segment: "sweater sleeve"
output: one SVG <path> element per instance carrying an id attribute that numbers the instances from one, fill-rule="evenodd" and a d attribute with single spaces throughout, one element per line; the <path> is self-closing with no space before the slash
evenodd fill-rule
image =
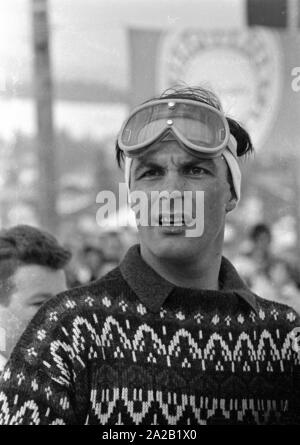
<path id="1" fill-rule="evenodd" d="M 290 353 L 292 365 L 293 394 L 290 402 L 290 406 L 288 416 L 288 422 L 286 423 L 300 425 L 300 316 L 294 311 L 295 320 L 293 328 L 288 336 L 290 340 L 291 351 Z"/>
<path id="2" fill-rule="evenodd" d="M 0 383 L 0 425 L 81 424 L 85 423 L 86 399 L 88 392 L 86 388 L 86 367 L 84 355 L 87 349 L 85 344 L 80 340 L 79 331 L 76 327 L 82 319 L 79 314 L 75 299 L 69 298 L 66 293 L 51 300 L 42 307 L 29 325 L 16 346 L 1 376 Z"/>

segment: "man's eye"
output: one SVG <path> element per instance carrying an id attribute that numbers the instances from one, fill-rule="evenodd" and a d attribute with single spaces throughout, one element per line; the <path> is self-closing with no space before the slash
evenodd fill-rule
<path id="1" fill-rule="evenodd" d="M 202 175 L 207 173 L 207 172 L 204 168 L 200 167 L 190 167 L 192 168 L 188 168 L 187 173 L 193 175 Z"/>
<path id="2" fill-rule="evenodd" d="M 142 179 L 144 177 L 150 177 L 157 176 L 161 173 L 160 172 L 158 169 L 150 169 L 146 171 L 141 175 Z"/>

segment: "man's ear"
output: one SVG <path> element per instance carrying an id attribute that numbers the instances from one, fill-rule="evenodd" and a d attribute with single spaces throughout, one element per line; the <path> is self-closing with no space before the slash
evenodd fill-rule
<path id="1" fill-rule="evenodd" d="M 235 208 L 237 204 L 237 200 L 235 195 L 236 194 L 232 193 L 230 194 L 230 198 L 226 205 L 225 209 L 226 213 L 232 212 L 231 211 Z"/>

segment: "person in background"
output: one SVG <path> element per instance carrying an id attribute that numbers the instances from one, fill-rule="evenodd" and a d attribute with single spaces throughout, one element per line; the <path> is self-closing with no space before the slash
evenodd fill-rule
<path id="1" fill-rule="evenodd" d="M 127 250 L 124 242 L 122 238 L 122 232 L 115 230 L 107 231 L 99 237 L 99 240 L 105 259 L 100 275 L 101 277 L 105 275 L 119 265 L 120 262 L 124 255 Z"/>
<path id="2" fill-rule="evenodd" d="M 105 257 L 102 249 L 95 245 L 90 245 L 88 244 L 83 247 L 81 255 L 81 259 L 82 267 L 79 273 L 79 278 L 82 284 L 92 282 L 98 279 L 102 274 L 101 272 L 105 262 Z"/>
<path id="3" fill-rule="evenodd" d="M 249 233 L 249 248 L 244 252 L 240 253 L 233 259 L 233 263 L 249 287 L 253 288 L 253 285 L 257 290 L 257 286 L 254 284 L 259 276 L 259 282 L 263 282 L 261 280 L 267 279 L 269 269 L 274 259 L 271 250 L 272 240 L 271 231 L 268 225 L 264 223 L 259 223 L 252 227 Z M 258 294 L 264 295 L 263 291 L 265 288 Z"/>
<path id="4" fill-rule="evenodd" d="M 0 371 L 4 366 L 19 338 L 42 304 L 57 294 L 67 289 L 64 269 L 71 257 L 70 252 L 60 245 L 54 237 L 43 231 L 27 225 L 19 225 L 0 232 L 0 331 L 1 335 L 0 342 L 1 347 L 0 354 Z"/>
<path id="5" fill-rule="evenodd" d="M 258 295 L 263 295 L 265 299 L 285 304 L 293 308 L 300 315 L 300 292 L 295 277 L 297 273 L 288 262 L 273 255 L 272 250 L 272 237 L 270 227 L 263 223 L 259 223 L 252 228 L 249 235 L 249 239 L 251 243 L 249 251 L 236 257 L 233 261 L 238 270 L 253 292 Z"/>
<path id="6" fill-rule="evenodd" d="M 124 247 L 121 238 L 120 234 L 115 230 L 107 231 L 99 237 L 99 240 L 101 247 L 103 250 L 106 262 L 111 263 L 116 263 L 117 266 L 124 254 Z"/>
<path id="7" fill-rule="evenodd" d="M 268 225 L 263 223 L 258 223 L 260 224 L 255 225 L 250 232 L 250 238 L 253 246 L 250 255 L 252 259 L 257 265 L 260 271 L 267 272 L 273 260 L 273 256 L 271 252 L 272 240 L 271 230 Z"/>
<path id="8" fill-rule="evenodd" d="M 272 265 L 269 272 L 271 281 L 274 289 L 277 289 L 277 301 L 285 304 L 291 307 L 300 315 L 300 291 L 294 278 L 293 270 L 291 266 L 285 261 L 281 260 L 276 260 Z"/>
<path id="9" fill-rule="evenodd" d="M 263 293 L 265 299 L 268 299 L 272 301 L 276 301 L 280 303 L 285 304 L 291 307 L 300 315 L 300 291 L 294 279 L 292 267 L 287 262 L 281 259 L 277 259 L 272 262 L 266 274 L 258 273 L 253 281 L 252 290 L 256 293 Z"/>

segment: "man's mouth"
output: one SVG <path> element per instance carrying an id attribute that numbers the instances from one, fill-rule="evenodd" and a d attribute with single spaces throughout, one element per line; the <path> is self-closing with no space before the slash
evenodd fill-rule
<path id="1" fill-rule="evenodd" d="M 185 226 L 185 220 L 184 215 L 175 215 L 169 214 L 171 215 L 160 215 L 159 218 L 159 226 L 181 226 Z"/>

